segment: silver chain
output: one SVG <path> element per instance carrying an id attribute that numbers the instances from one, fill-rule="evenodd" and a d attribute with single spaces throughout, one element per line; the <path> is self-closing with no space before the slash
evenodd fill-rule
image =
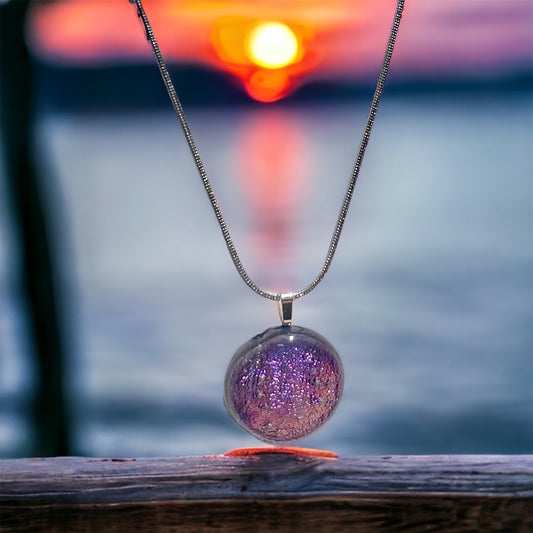
<path id="1" fill-rule="evenodd" d="M 256 284 L 246 271 L 238 254 L 212 187 L 187 121 L 181 104 L 169 74 L 158 44 L 142 4 L 142 0 L 128 0 L 137 6 L 139 16 L 145 28 L 147 37 L 152 47 L 160 73 L 174 109 L 179 120 L 198 171 L 221 230 L 228 250 L 235 266 L 243 281 L 255 292 L 264 298 L 281 301 L 283 295 L 263 289 Z M 405 0 L 398 0 L 394 18 L 388 41 L 385 55 L 381 68 L 362 138 L 355 162 L 331 239 L 323 266 L 314 280 L 303 289 L 290 295 L 292 299 L 297 299 L 309 293 L 321 282 L 328 270 L 334 257 L 354 190 L 380 101 L 388 71 L 404 7 Z"/>

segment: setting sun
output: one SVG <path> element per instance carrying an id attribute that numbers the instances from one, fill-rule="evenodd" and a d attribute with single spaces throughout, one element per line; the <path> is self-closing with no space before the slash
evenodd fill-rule
<path id="1" fill-rule="evenodd" d="M 279 22 L 265 22 L 256 26 L 251 32 L 247 40 L 246 51 L 249 58 L 257 65 L 265 68 L 272 69 L 282 68 L 294 62 L 298 55 L 299 49 L 298 39 L 289 26 Z"/>

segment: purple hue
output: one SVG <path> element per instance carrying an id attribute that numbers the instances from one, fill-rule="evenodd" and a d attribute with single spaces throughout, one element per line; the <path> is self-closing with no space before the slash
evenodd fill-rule
<path id="1" fill-rule="evenodd" d="M 227 370 L 224 391 L 224 402 L 229 413 L 244 429 L 264 442 L 285 442 L 302 438 L 322 426 L 335 410 L 342 394 L 343 384 L 343 368 L 337 353 L 327 340 L 312 330 L 296 326 L 282 326 L 266 330 L 243 345 L 236 353 Z"/>

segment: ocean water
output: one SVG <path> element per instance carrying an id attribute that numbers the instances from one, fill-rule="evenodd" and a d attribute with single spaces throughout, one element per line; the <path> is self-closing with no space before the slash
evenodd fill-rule
<path id="1" fill-rule="evenodd" d="M 319 331 L 338 349 L 345 367 L 345 393 L 337 412 L 323 428 L 298 444 L 330 449 L 342 454 L 523 453 L 533 450 L 533 239 L 532 101 L 528 93 L 498 93 L 384 98 L 335 260 L 322 285 L 294 305 L 294 323 Z M 177 123 L 170 110 L 139 113 L 45 115 L 38 126 L 46 169 L 55 184 L 50 193 L 55 212 L 62 219 L 63 269 L 67 273 L 72 357 L 68 380 L 76 453 L 99 456 L 138 456 L 217 453 L 258 443 L 227 416 L 221 400 L 225 368 L 237 348 L 251 337 L 278 322 L 276 305 L 250 292 L 235 271 Z M 320 270 L 355 155 L 369 105 L 357 101 L 296 107 L 191 108 L 187 115 L 243 262 L 255 281 L 273 290 L 297 290 L 308 284 Z M 0 258 L 0 333 L 2 337 L 0 447 L 4 456 L 23 455 L 32 437 L 23 410 L 33 377 L 22 331 L 17 295 L 11 287 L 9 248 L 2 247 Z"/>

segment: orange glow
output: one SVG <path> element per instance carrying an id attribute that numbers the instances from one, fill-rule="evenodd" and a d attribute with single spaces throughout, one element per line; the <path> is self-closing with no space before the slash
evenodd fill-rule
<path id="1" fill-rule="evenodd" d="M 349 62 L 361 72 L 374 68 L 382 55 L 382 38 L 377 57 L 352 45 L 346 46 L 345 39 L 357 34 L 371 20 L 385 24 L 391 23 L 389 17 L 372 17 L 380 11 L 391 13 L 395 0 L 388 0 L 383 4 L 367 0 L 333 0 L 327 3 L 310 0 L 301 0 L 293 2 L 266 0 L 142 0 L 165 58 L 169 61 L 200 64 L 228 73 L 238 79 L 251 97 L 262 102 L 273 102 L 290 94 L 310 78 L 322 78 L 345 68 L 345 56 L 347 49 Z M 141 57 L 150 58 L 150 50 L 136 17 L 134 7 L 126 1 L 92 0 L 86 3 L 75 0 L 61 0 L 53 3 L 35 2 L 32 7 L 30 36 L 34 53 L 49 60 L 77 64 L 94 64 Z M 368 37 L 383 36 L 383 31 L 372 31 L 357 41 L 373 48 Z M 266 46 L 264 42 L 269 33 L 276 36 L 277 45 Z M 266 51 L 276 47 L 281 56 L 272 58 Z"/>
<path id="2" fill-rule="evenodd" d="M 290 80 L 286 73 L 277 71 L 273 72 L 269 70 L 263 69 L 255 71 L 244 83 L 246 90 L 251 97 L 259 101 L 266 102 L 272 102 L 280 99 L 289 92 L 290 84 Z"/>
<path id="3" fill-rule="evenodd" d="M 333 452 L 325 450 L 295 447 L 279 446 L 272 446 L 268 447 L 243 448 L 231 450 L 223 454 L 225 457 L 246 457 L 267 454 L 287 454 L 312 457 L 326 459 L 338 459 L 338 455 Z"/>
<path id="4" fill-rule="evenodd" d="M 198 64 L 227 73 L 236 78 L 253 98 L 272 102 L 291 93 L 308 81 L 332 80 L 344 83 L 370 78 L 374 80 L 381 60 L 396 0 L 227 0 L 143 0 L 165 58 L 170 62 Z M 409 0 L 404 25 L 394 57 L 394 69 L 413 76 L 419 73 L 439 79 L 464 73 L 471 77 L 473 73 L 509 72 L 509 65 L 531 65 L 531 9 L 529 0 L 499 0 L 470 2 L 468 10 L 458 11 L 455 3 L 448 0 Z M 53 2 L 32 2 L 27 35 L 34 55 L 47 61 L 78 65 L 98 65 L 120 62 L 154 61 L 133 7 L 127 0 L 57 0 Z M 274 69 L 258 65 L 246 54 L 246 40 L 256 26 L 267 21 L 277 21 L 290 27 L 298 42 L 298 54 L 288 65 Z M 453 26 L 454 39 L 450 39 L 451 19 L 463 22 Z"/>
<path id="5" fill-rule="evenodd" d="M 296 36 L 289 26 L 285 24 L 277 22 L 265 22 L 257 25 L 249 35 L 246 44 L 246 51 L 248 56 L 256 65 L 270 69 L 277 69 L 288 65 L 294 62 L 298 56 L 300 46 Z"/>
<path id="6" fill-rule="evenodd" d="M 249 95 L 258 101 L 271 102 L 278 100 L 289 94 L 298 87 L 298 78 L 315 68 L 317 64 L 317 55 L 309 52 L 305 44 L 312 40 L 314 32 L 312 28 L 301 23 L 287 23 L 257 20 L 251 17 L 236 16 L 234 17 L 223 17 L 215 22 L 211 35 L 213 47 L 224 68 L 241 79 Z"/>

